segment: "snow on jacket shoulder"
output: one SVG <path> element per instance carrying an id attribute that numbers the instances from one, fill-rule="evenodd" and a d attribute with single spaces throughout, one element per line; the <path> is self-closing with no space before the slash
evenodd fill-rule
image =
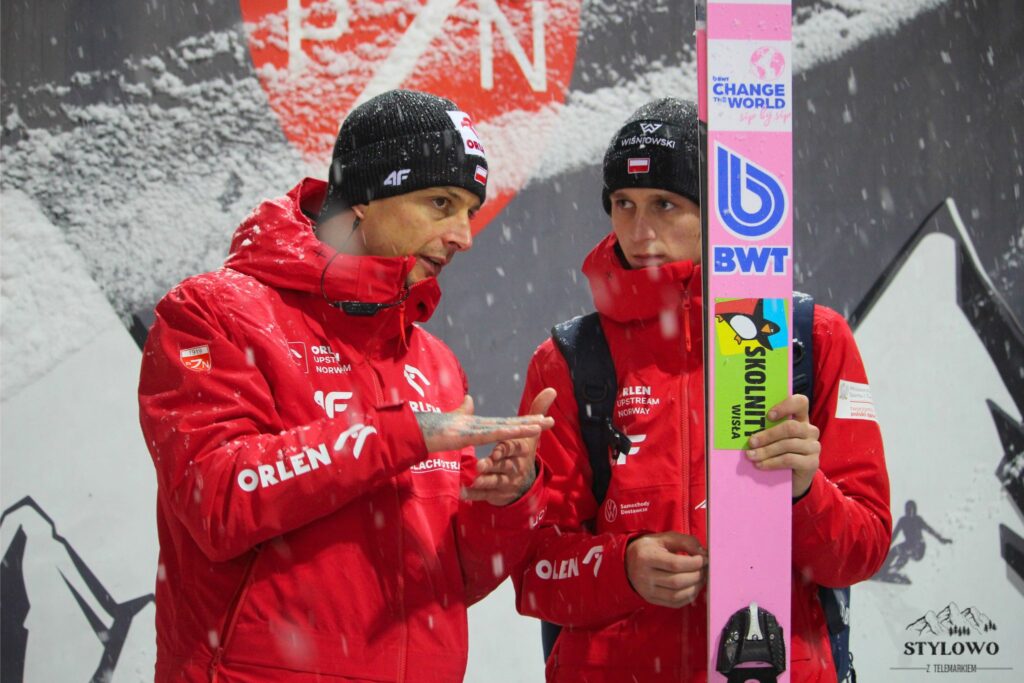
<path id="1" fill-rule="evenodd" d="M 510 565 L 522 555 L 531 519 L 542 512 L 545 492 L 540 482 L 518 502 L 502 508 L 460 501 L 459 492 L 476 471 L 473 450 L 427 454 L 414 412 L 453 410 L 467 393 L 464 371 L 448 347 L 414 323 L 429 319 L 441 295 L 434 278 L 410 286 L 405 302 L 370 316 L 349 316 L 329 301 L 399 301 L 413 259 L 354 257 L 338 254 L 314 237 L 311 220 L 324 196 L 324 183 L 306 179 L 285 198 L 264 203 L 238 228 L 224 268 L 183 281 L 161 301 L 144 350 L 139 392 L 141 425 L 157 471 L 160 568 L 157 586 L 157 680 L 217 680 L 305 681 L 323 675 L 393 681 L 461 681 L 467 659 L 466 606 L 490 592 L 505 576 L 494 571 L 496 552 Z"/>
<path id="2" fill-rule="evenodd" d="M 513 570 L 519 612 L 564 626 L 547 666 L 548 681 L 677 681 L 693 683 L 706 681 L 706 605 L 703 592 L 689 607 L 671 609 L 648 604 L 630 586 L 624 566 L 626 544 L 640 534 L 673 530 L 693 535 L 707 548 L 700 268 L 688 262 L 671 263 L 656 269 L 624 269 L 611 234 L 587 258 L 584 267 L 616 367 L 618 390 L 613 420 L 633 441 L 633 448 L 614 462 L 607 496 L 599 506 L 592 493 L 589 459 L 580 434 L 577 408 L 566 362 L 549 338 L 536 350 L 527 374 L 523 406 L 541 387 L 552 386 L 559 392 L 551 411 L 556 426 L 542 435 L 538 452 L 548 474 L 548 510 L 527 559 Z M 839 314 L 819 305 L 814 320 L 815 404 L 811 421 L 821 429 L 821 467 L 808 494 L 793 506 L 794 542 L 792 680 L 797 681 L 835 681 L 827 632 L 817 593 L 817 585 L 846 586 L 869 577 L 884 560 L 890 538 L 889 494 L 878 424 L 848 417 L 842 386 L 868 383 L 851 332 Z"/>

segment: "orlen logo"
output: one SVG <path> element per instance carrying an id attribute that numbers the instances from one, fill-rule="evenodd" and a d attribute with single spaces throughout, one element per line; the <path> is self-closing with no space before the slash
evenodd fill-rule
<path id="1" fill-rule="evenodd" d="M 317 390 L 314 395 L 314 401 L 325 411 L 327 418 L 332 418 L 346 410 L 348 406 L 347 402 L 353 397 L 353 393 L 346 391 L 336 391 L 325 393 L 321 390 Z"/>
<path id="2" fill-rule="evenodd" d="M 306 350 L 306 345 L 302 342 L 288 342 L 289 353 L 295 363 L 301 368 L 303 368 L 305 373 L 309 374 L 309 369 L 308 358 Z"/>
<path id="3" fill-rule="evenodd" d="M 720 219 L 728 231 L 737 237 L 747 240 L 761 240 L 773 234 L 782 224 L 787 212 L 788 204 L 785 189 L 780 181 L 767 170 L 716 142 L 715 149 L 717 164 L 717 190 L 715 206 Z"/>
<path id="4" fill-rule="evenodd" d="M 485 157 L 485 151 L 470 116 L 464 112 L 458 111 L 448 111 L 447 113 L 461 137 L 464 145 L 464 151 L 467 154 Z"/>
<path id="5" fill-rule="evenodd" d="M 406 363 L 403 374 L 408 383 L 421 397 L 425 397 L 425 392 L 420 383 L 427 386 L 431 384 L 419 369 Z"/>
<path id="6" fill-rule="evenodd" d="M 423 0 L 385 3 L 378 0 L 240 0 L 240 6 L 252 59 L 260 82 L 288 140 L 316 167 L 326 170 L 341 119 L 357 105 L 391 88 L 410 88 L 449 97 L 471 115 L 479 134 L 463 138 L 467 145 L 485 139 L 490 156 L 516 161 L 493 166 L 487 200 L 473 222 L 473 232 L 479 232 L 513 197 L 530 175 L 514 169 L 534 167 L 546 150 L 549 137 L 557 131 L 556 117 L 547 116 L 551 109 L 564 103 L 576 56 L 582 0 Z M 480 155 L 481 148 L 466 149 Z"/>
<path id="7" fill-rule="evenodd" d="M 334 451 L 340 451 L 347 445 L 349 440 L 353 440 L 352 454 L 354 458 L 358 460 L 367 438 L 373 434 L 377 434 L 377 430 L 373 427 L 359 423 L 351 426 L 340 435 L 334 445 Z"/>
<path id="8" fill-rule="evenodd" d="M 578 577 L 580 573 L 580 562 L 577 556 L 553 562 L 546 559 L 539 560 L 535 566 L 535 573 L 541 580 L 559 580 Z M 603 557 L 603 545 L 597 545 L 590 548 L 581 562 L 585 566 L 593 564 L 593 575 L 597 577 Z"/>
<path id="9" fill-rule="evenodd" d="M 286 457 L 282 457 L 271 464 L 260 464 L 254 469 L 244 469 L 239 472 L 236 481 L 239 487 L 246 492 L 252 492 L 259 488 L 266 488 L 277 485 L 297 476 L 302 476 L 318 469 L 322 466 L 328 466 L 332 464 L 330 454 L 325 444 L 320 444 L 314 448 L 305 447 L 299 452 Z"/>

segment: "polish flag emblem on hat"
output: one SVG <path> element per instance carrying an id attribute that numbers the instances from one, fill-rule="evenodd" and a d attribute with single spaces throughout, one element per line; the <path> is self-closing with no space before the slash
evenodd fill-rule
<path id="1" fill-rule="evenodd" d="M 184 366 L 188 369 L 195 372 L 209 373 L 212 369 L 212 361 L 209 346 L 207 345 L 198 346 L 180 350 L 180 359 Z"/>
<path id="2" fill-rule="evenodd" d="M 487 178 L 488 174 L 488 170 L 480 165 L 477 165 L 475 171 L 474 178 L 479 184 L 486 185 Z"/>
<path id="3" fill-rule="evenodd" d="M 627 161 L 627 172 L 631 174 L 637 174 L 648 173 L 650 170 L 650 158 L 629 158 Z"/>

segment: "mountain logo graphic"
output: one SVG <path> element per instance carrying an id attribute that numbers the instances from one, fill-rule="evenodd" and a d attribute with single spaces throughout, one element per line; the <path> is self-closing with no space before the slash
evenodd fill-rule
<path id="1" fill-rule="evenodd" d="M 961 610 L 955 602 L 951 602 L 938 612 L 930 611 L 908 625 L 905 630 L 920 636 L 955 637 L 976 636 L 980 634 L 986 634 L 997 630 L 996 624 L 987 616 L 976 607 L 971 607 Z"/>
<path id="2" fill-rule="evenodd" d="M 0 522 L 4 544 L 0 577 L 0 648 L 3 652 L 0 681 L 22 681 L 26 672 L 46 669 L 45 660 L 58 652 L 65 657 L 70 652 L 81 658 L 81 680 L 100 681 L 112 680 L 135 617 L 155 600 L 152 593 L 121 601 L 116 600 L 67 539 L 58 533 L 56 524 L 31 497 L 26 496 L 3 511 Z M 63 614 L 69 623 L 82 624 L 80 629 L 71 631 L 49 628 L 46 622 L 33 617 L 33 610 L 45 614 Z M 55 632 L 60 632 L 61 642 L 54 642 Z"/>

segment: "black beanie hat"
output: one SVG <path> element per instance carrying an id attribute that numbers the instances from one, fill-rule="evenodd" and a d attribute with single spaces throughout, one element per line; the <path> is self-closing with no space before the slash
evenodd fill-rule
<path id="1" fill-rule="evenodd" d="M 319 216 L 321 221 L 350 206 L 431 187 L 446 186 L 460 187 L 476 195 L 483 202 L 485 198 L 488 167 L 484 151 L 470 118 L 448 99 L 412 90 L 391 90 L 369 100 L 350 112 L 342 124 L 334 147 L 328 181 L 328 192 Z"/>
<path id="2" fill-rule="evenodd" d="M 663 98 L 646 104 L 636 110 L 614 136 L 604 156 L 603 173 L 604 182 L 602 198 L 606 212 L 611 213 L 610 193 L 625 187 L 638 187 L 668 190 L 700 204 L 700 173 L 698 145 L 697 108 L 692 102 L 673 98 Z"/>

